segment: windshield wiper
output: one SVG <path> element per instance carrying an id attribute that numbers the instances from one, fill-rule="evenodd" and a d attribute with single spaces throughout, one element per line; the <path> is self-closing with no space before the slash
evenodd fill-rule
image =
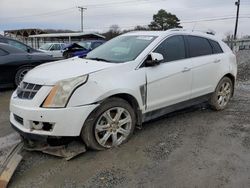
<path id="1" fill-rule="evenodd" d="M 87 59 L 99 61 L 110 62 L 111 62 L 111 61 L 101 58 L 85 58 Z"/>

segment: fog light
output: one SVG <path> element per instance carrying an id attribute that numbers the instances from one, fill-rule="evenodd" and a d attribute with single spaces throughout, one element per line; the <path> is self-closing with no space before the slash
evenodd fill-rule
<path id="1" fill-rule="evenodd" d="M 32 124 L 32 128 L 34 128 L 36 130 L 40 130 L 44 127 L 43 126 L 42 122 L 33 121 Z"/>

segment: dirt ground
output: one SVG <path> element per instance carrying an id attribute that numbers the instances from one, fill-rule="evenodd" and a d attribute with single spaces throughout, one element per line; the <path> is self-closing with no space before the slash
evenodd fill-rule
<path id="1" fill-rule="evenodd" d="M 52 187 L 65 187 L 69 188 L 82 187 L 136 187 L 140 188 L 149 187 L 239 187 L 250 187 L 250 82 L 248 81 L 240 82 L 237 85 L 234 97 L 225 111 L 217 112 L 212 111 L 206 104 L 203 104 L 170 114 L 154 121 L 144 124 L 142 130 L 137 130 L 131 140 L 127 143 L 118 148 L 101 152 L 89 151 L 69 162 L 61 159 L 37 152 L 28 153 L 20 164 L 10 183 L 9 187 Z M 0 157 L 8 146 L 16 142 L 18 137 L 10 127 L 8 117 L 8 104 L 11 91 L 0 92 Z"/>

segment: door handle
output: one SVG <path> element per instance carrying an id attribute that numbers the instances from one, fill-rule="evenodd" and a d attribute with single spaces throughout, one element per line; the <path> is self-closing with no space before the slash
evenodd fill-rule
<path id="1" fill-rule="evenodd" d="M 190 71 L 191 69 L 192 68 L 184 67 L 183 72 L 182 70 L 183 73 L 186 72 Z"/>
<path id="2" fill-rule="evenodd" d="M 222 60 L 219 59 L 217 59 L 213 61 L 215 62 L 213 63 L 218 63 Z"/>

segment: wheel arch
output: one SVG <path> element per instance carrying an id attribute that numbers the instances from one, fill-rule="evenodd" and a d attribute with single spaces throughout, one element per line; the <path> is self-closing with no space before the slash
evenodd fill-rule
<path id="1" fill-rule="evenodd" d="M 18 73 L 18 71 L 24 68 L 29 68 L 34 69 L 32 68 L 36 67 L 29 64 L 23 64 L 25 65 L 18 66 L 15 70 L 13 80 L 14 85 L 16 85 L 15 81 L 17 73 Z"/>
<path id="2" fill-rule="evenodd" d="M 18 71 L 23 68 L 29 67 L 30 68 L 34 68 L 36 66 L 28 64 L 24 64 L 22 65 L 17 67 L 15 71 L 16 74 L 17 72 Z"/>
<path id="3" fill-rule="evenodd" d="M 235 86 L 236 80 L 235 76 L 230 73 L 227 74 L 222 77 L 222 79 L 226 77 L 227 77 L 231 80 L 233 85 L 233 89 L 232 96 L 234 95 Z"/>
<path id="4" fill-rule="evenodd" d="M 142 123 L 142 110 L 141 112 L 139 104 L 135 97 L 129 94 L 125 93 L 118 93 L 120 94 L 115 94 L 108 97 L 109 98 L 120 98 L 126 101 L 131 105 L 135 112 L 136 118 L 136 123 L 137 125 L 141 125 Z"/>

